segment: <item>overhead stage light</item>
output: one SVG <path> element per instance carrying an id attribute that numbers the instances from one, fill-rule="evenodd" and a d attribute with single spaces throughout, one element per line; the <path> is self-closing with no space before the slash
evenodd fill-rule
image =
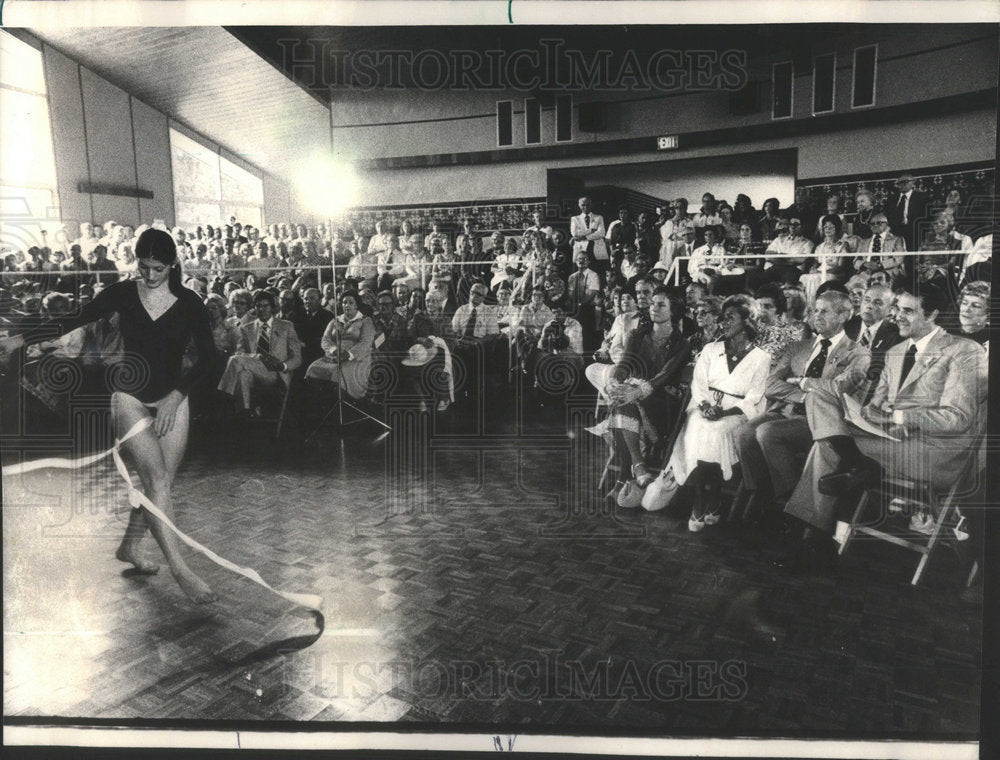
<path id="1" fill-rule="evenodd" d="M 295 190 L 302 206 L 325 218 L 335 218 L 351 207 L 358 205 L 360 194 L 360 180 L 351 162 L 335 159 L 328 155 L 324 155 L 309 161 L 296 175 Z"/>

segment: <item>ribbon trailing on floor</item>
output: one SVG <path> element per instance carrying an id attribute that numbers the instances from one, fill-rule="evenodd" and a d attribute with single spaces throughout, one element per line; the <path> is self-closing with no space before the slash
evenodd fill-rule
<path id="1" fill-rule="evenodd" d="M 179 539 L 217 564 L 252 581 L 294 604 L 319 612 L 323 601 L 319 595 L 286 592 L 273 588 L 254 569 L 241 567 L 217 554 L 180 531 L 164 513 L 144 494 L 135 488 L 120 454 L 121 445 L 151 425 L 152 419 L 144 416 L 120 439 L 116 439 L 114 446 L 106 451 L 79 459 L 49 458 L 3 467 L 2 474 L 6 477 L 48 468 L 67 469 L 80 469 L 111 455 L 119 473 L 127 484 L 129 503 L 134 508 L 143 507 L 176 534 Z"/>

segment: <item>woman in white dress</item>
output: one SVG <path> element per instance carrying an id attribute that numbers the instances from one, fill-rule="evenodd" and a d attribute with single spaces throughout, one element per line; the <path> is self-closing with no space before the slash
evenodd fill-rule
<path id="1" fill-rule="evenodd" d="M 718 523 L 719 495 L 722 481 L 732 478 L 733 465 L 739 460 L 736 431 L 742 423 L 763 413 L 765 409 L 764 390 L 770 367 L 770 355 L 753 344 L 756 329 L 752 315 L 754 303 L 748 296 L 738 295 L 725 300 L 722 310 L 723 339 L 706 345 L 695 364 L 691 390 L 691 398 L 684 427 L 676 443 L 669 463 L 678 484 L 682 485 L 691 477 L 695 492 L 695 503 L 688 526 L 690 531 L 700 531 L 705 525 Z"/>

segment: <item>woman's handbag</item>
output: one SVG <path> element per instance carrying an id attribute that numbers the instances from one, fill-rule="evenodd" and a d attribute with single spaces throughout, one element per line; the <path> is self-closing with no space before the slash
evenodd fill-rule
<path id="1" fill-rule="evenodd" d="M 647 489 L 642 487 L 633 479 L 626 482 L 619 492 L 616 500 L 619 507 L 625 509 L 634 509 L 639 507 L 642 503 L 644 498 L 644 494 Z"/>
<path id="2" fill-rule="evenodd" d="M 668 466 L 660 474 L 646 489 L 641 501 L 641 506 L 648 511 L 659 511 L 670 505 L 680 488 L 674 477 L 672 468 Z"/>

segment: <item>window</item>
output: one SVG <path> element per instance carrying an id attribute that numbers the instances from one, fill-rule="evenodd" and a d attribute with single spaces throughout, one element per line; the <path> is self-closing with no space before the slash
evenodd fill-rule
<path id="1" fill-rule="evenodd" d="M 852 108 L 858 108 L 871 106 L 875 104 L 876 65 L 877 59 L 877 45 L 855 48 L 854 55 L 852 99 Z"/>
<path id="2" fill-rule="evenodd" d="M 0 31 L 0 133 L 4 137 L 0 142 L 0 244 L 13 250 L 27 251 L 30 247 L 61 246 L 61 229 L 55 161 L 41 52 L 5 31 Z M 43 230 L 49 234 L 44 243 L 41 234 Z"/>
<path id="3" fill-rule="evenodd" d="M 565 142 L 572 141 L 573 137 L 573 126 L 572 121 L 573 107 L 571 94 L 556 95 L 556 142 Z"/>
<path id="4" fill-rule="evenodd" d="M 835 111 L 835 89 L 836 55 L 832 53 L 818 56 L 813 61 L 813 115 Z"/>
<path id="5" fill-rule="evenodd" d="M 790 118 L 792 114 L 793 90 L 793 70 L 792 61 L 774 64 L 772 72 L 772 119 Z"/>
<path id="6" fill-rule="evenodd" d="M 512 101 L 497 101 L 497 143 L 499 147 L 511 146 L 513 143 L 513 105 Z"/>
<path id="7" fill-rule="evenodd" d="M 539 99 L 525 99 L 525 143 L 529 145 L 541 143 L 541 111 Z"/>
<path id="8" fill-rule="evenodd" d="M 243 225 L 250 224 L 259 229 L 262 224 L 263 186 L 260 178 L 199 143 L 171 128 L 170 133 L 176 221 L 177 226 L 194 229 L 198 225 L 226 223 L 232 215 Z"/>

